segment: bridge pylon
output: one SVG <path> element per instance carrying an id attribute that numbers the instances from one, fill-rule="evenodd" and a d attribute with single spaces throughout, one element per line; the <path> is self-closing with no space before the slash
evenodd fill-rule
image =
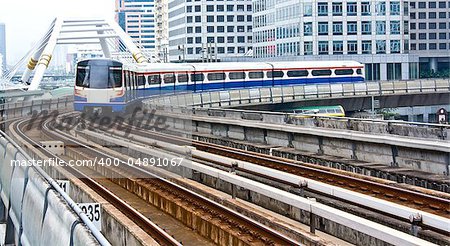
<path id="1" fill-rule="evenodd" d="M 114 54 L 125 54 L 129 52 L 136 63 L 146 63 L 150 61 L 147 58 L 131 39 L 114 20 L 110 19 L 94 18 L 90 19 L 70 18 L 56 18 L 50 26 L 46 34 L 42 37 L 38 43 L 28 54 L 26 67 L 24 72 L 21 77 L 22 82 L 29 84 L 28 90 L 36 90 L 38 89 L 44 74 L 51 61 L 54 50 L 57 45 L 99 44 L 105 57 L 110 58 Z M 122 57 L 116 57 L 120 60 Z M 34 71 L 32 79 L 31 78 Z"/>

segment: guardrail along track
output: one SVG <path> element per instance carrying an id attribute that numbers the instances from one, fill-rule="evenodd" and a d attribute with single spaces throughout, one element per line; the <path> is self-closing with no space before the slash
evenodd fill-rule
<path id="1" fill-rule="evenodd" d="M 159 141 L 163 141 L 171 144 L 192 146 L 199 150 L 261 165 L 267 167 L 315 180 L 335 186 L 337 186 L 385 200 L 445 217 L 450 217 L 450 200 L 414 191 L 371 181 L 328 171 L 320 168 L 316 168 L 304 163 L 287 159 L 233 148 L 194 140 L 190 140 L 185 138 L 148 131 L 132 129 L 132 131 L 142 136 Z"/>
<path id="2" fill-rule="evenodd" d="M 182 244 L 177 241 L 171 236 L 136 210 L 106 188 L 101 185 L 93 179 L 84 174 L 78 170 L 67 165 L 64 165 L 65 169 L 73 175 L 77 177 L 88 186 L 99 194 L 114 206 L 126 215 L 160 244 L 161 245 L 174 245 L 181 246 Z M 30 145 L 40 149 L 46 155 L 51 158 L 65 162 L 60 158 L 42 147 L 23 132 L 22 127 L 26 121 L 21 121 L 14 126 L 16 134 L 26 141 Z"/>
<path id="3" fill-rule="evenodd" d="M 122 160 L 118 170 L 122 174 L 130 174 L 124 177 L 145 177 L 136 180 L 137 182 L 145 184 L 153 192 L 170 201 L 181 201 L 181 203 L 192 211 L 201 214 L 210 221 L 216 221 L 218 225 L 225 226 L 229 228 L 238 235 L 238 239 L 251 244 L 272 245 L 298 245 L 298 243 L 278 232 L 248 218 L 211 200 L 208 199 L 167 180 L 138 167 L 130 167 Z M 85 153 L 89 153 L 90 156 L 96 156 L 104 158 L 116 158 L 100 151 L 91 146 L 86 145 L 75 138 L 52 128 L 50 124 L 46 123 L 44 127 L 45 134 L 54 138 L 63 140 L 68 146 L 73 146 L 82 147 Z"/>

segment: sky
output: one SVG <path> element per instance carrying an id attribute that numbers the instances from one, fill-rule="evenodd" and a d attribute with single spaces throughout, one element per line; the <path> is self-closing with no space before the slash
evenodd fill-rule
<path id="1" fill-rule="evenodd" d="M 115 0 L 0 0 L 0 22 L 5 23 L 6 27 L 6 42 L 7 62 L 9 66 L 13 65 L 23 57 L 27 52 L 45 33 L 48 29 L 52 21 L 57 17 L 93 17 L 114 18 L 115 4 Z"/>

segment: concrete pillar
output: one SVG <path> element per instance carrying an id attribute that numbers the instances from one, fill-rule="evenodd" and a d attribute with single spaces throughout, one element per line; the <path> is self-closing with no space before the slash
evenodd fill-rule
<path id="1" fill-rule="evenodd" d="M 386 81 L 387 79 L 387 63 L 383 62 L 381 63 L 380 64 L 380 80 L 382 81 Z"/>
<path id="2" fill-rule="evenodd" d="M 437 72 L 437 58 L 429 58 L 429 61 L 430 71 L 435 72 Z"/>
<path id="3" fill-rule="evenodd" d="M 402 72 L 401 77 L 402 80 L 409 80 L 411 76 L 410 77 L 409 64 L 408 62 L 402 62 L 401 65 Z"/>

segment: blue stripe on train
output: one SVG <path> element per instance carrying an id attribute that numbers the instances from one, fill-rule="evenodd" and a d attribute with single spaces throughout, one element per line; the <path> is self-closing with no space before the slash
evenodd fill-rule
<path id="1" fill-rule="evenodd" d="M 154 87 L 135 90 L 126 90 L 124 96 L 111 99 L 111 103 L 97 104 L 99 103 L 84 103 L 80 104 L 76 102 L 87 102 L 86 98 L 75 96 L 74 99 L 74 109 L 81 112 L 86 106 L 90 107 L 111 106 L 114 112 L 123 111 L 128 103 L 130 103 L 140 98 L 164 94 L 171 94 L 179 92 L 190 91 L 195 92 L 207 90 L 240 89 L 241 88 L 270 87 L 277 86 L 301 84 L 337 83 L 351 83 L 364 81 L 363 77 L 326 77 L 324 78 L 312 78 L 290 79 L 276 79 L 270 80 L 248 81 L 219 82 L 175 85 L 168 85 L 161 87 Z M 122 101 L 122 104 L 117 104 Z"/>

